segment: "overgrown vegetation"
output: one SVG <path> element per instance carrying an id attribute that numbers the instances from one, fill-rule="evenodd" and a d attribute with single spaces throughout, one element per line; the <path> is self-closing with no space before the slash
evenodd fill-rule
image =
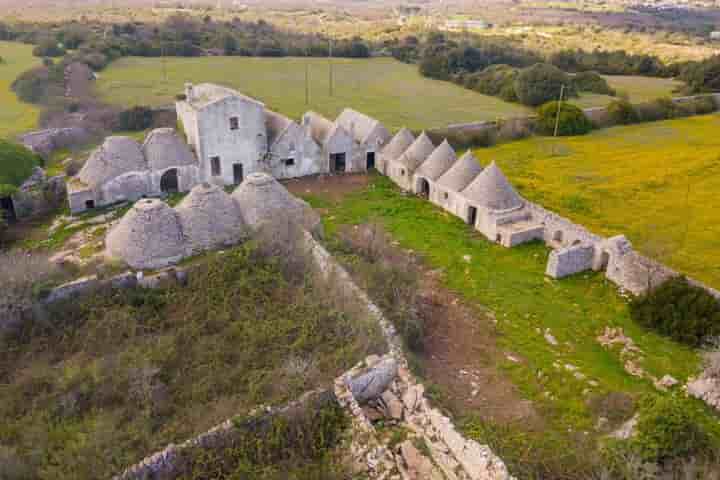
<path id="1" fill-rule="evenodd" d="M 41 158 L 23 146 L 0 138 L 0 197 L 8 196 L 28 178 L 32 173 L 34 168 L 42 164 Z"/>
<path id="2" fill-rule="evenodd" d="M 244 478 L 262 480 L 286 479 L 295 480 L 340 480 L 348 477 L 337 449 L 342 439 L 341 437 L 349 421 L 333 396 L 326 405 L 307 405 L 305 410 L 293 411 L 291 415 L 283 414 L 264 419 L 262 414 L 254 417 L 234 419 L 236 431 L 230 446 L 219 450 L 197 450 L 189 452 L 190 459 L 186 474 L 180 475 L 179 480 L 219 480 Z"/>
<path id="3" fill-rule="evenodd" d="M 567 103 L 560 103 L 554 100 L 543 105 L 538 109 L 537 126 L 537 132 L 547 135 L 552 135 L 556 133 L 561 136 L 583 135 L 587 133 L 592 129 L 592 125 L 581 109 L 574 105 Z"/>
<path id="4" fill-rule="evenodd" d="M 308 283 L 301 271 L 289 272 L 281 262 L 264 256 L 250 244 L 211 257 L 194 268 L 187 286 L 170 285 L 160 290 L 132 290 L 105 292 L 54 308 L 46 319 L 30 323 L 0 348 L 0 381 L 5 385 L 0 410 L 0 443 L 10 449 L 10 461 L 28 471 L 35 478 L 106 478 L 167 444 L 182 441 L 256 405 L 283 402 L 328 381 L 379 347 L 378 332 L 370 320 L 337 309 L 328 290 Z"/>
<path id="5" fill-rule="evenodd" d="M 683 277 L 677 277 L 669 280 L 644 295 L 633 299 L 630 305 L 632 318 L 640 324 L 657 331 L 678 341 L 694 346 L 701 346 L 705 340 L 720 335 L 720 302 L 705 290 L 692 285 Z"/>

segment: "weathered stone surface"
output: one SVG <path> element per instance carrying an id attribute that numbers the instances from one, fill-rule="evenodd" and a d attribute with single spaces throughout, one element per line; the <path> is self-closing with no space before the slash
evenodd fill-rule
<path id="1" fill-rule="evenodd" d="M 716 378 L 699 378 L 687 384 L 687 393 L 704 401 L 709 405 L 719 410 L 720 410 L 720 379 Z"/>
<path id="2" fill-rule="evenodd" d="M 383 404 L 389 417 L 396 420 L 402 420 L 403 416 L 403 411 L 404 409 L 403 404 L 393 393 L 387 390 L 381 394 L 381 399 Z"/>
<path id="3" fill-rule="evenodd" d="M 566 277 L 581 272 L 592 269 L 593 260 L 595 253 L 595 248 L 591 245 L 584 245 L 582 244 L 560 249 L 561 250 L 555 250 L 550 254 L 546 270 L 546 275 L 557 279 Z"/>
<path id="4" fill-rule="evenodd" d="M 369 401 L 379 398 L 397 376 L 398 368 L 397 362 L 394 359 L 390 358 L 379 363 L 369 371 L 360 376 L 349 381 L 348 385 L 355 399 L 361 404 L 367 403 Z"/>
<path id="5" fill-rule="evenodd" d="M 407 470 L 408 478 L 414 480 L 422 480 L 427 479 L 442 478 L 435 470 L 430 459 L 425 456 L 409 441 L 405 441 L 400 446 L 400 451 Z"/>
<path id="6" fill-rule="evenodd" d="M 421 384 L 417 384 L 419 385 L 410 386 L 403 395 L 402 398 L 403 403 L 409 414 L 414 413 L 415 409 L 419 407 L 420 403 L 422 400 L 424 393 L 424 386 Z"/>

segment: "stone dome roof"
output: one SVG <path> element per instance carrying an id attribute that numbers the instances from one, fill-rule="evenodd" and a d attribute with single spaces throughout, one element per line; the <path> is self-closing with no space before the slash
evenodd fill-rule
<path id="1" fill-rule="evenodd" d="M 129 137 L 112 136 L 106 138 L 101 146 L 94 150 L 79 173 L 78 178 L 89 187 L 96 187 L 127 172 L 148 170 L 148 166 L 139 143 Z"/>
<path id="2" fill-rule="evenodd" d="M 412 171 L 418 168 L 422 162 L 426 160 L 431 155 L 435 148 L 435 147 L 425 132 L 422 133 L 403 154 L 399 157 L 398 161 Z"/>
<path id="3" fill-rule="evenodd" d="M 162 268 L 180 261 L 185 255 L 184 240 L 178 215 L 175 211 L 162 201 L 153 199 L 145 199 L 137 202 L 108 234 L 106 240 L 107 253 L 112 257 L 121 259 L 131 267 L 137 269 L 151 269 Z"/>
<path id="4" fill-rule="evenodd" d="M 438 179 L 437 184 L 454 192 L 460 192 L 466 188 L 483 170 L 476 157 L 469 150 L 448 170 Z"/>
<path id="5" fill-rule="evenodd" d="M 382 151 L 383 155 L 392 160 L 398 159 L 413 143 L 415 138 L 411 132 L 406 128 L 402 128 L 393 138 Z"/>
<path id="6" fill-rule="evenodd" d="M 247 228 L 244 222 L 239 208 L 230 195 L 217 186 L 205 183 L 195 186 L 175 209 L 178 215 L 189 253 L 194 253 L 215 248 L 232 245 L 242 241 L 247 234 Z"/>
<path id="7" fill-rule="evenodd" d="M 188 146 L 172 128 L 160 128 L 152 131 L 148 134 L 142 148 L 146 161 L 150 170 L 159 171 L 174 167 L 188 166 L 198 164 L 195 157 Z"/>
<path id="8" fill-rule="evenodd" d="M 416 173 L 430 180 L 435 181 L 449 169 L 458 160 L 455 152 L 446 139 L 442 144 L 436 148 L 430 156 L 421 164 Z"/>
<path id="9" fill-rule="evenodd" d="M 253 230 L 259 230 L 263 225 L 278 221 L 290 220 L 298 223 L 309 232 L 319 234 L 322 228 L 319 215 L 305 202 L 293 196 L 276 180 L 268 174 L 257 172 L 249 175 L 237 189 L 233 192 L 232 197 L 238 204 L 244 220 Z"/>
<path id="10" fill-rule="evenodd" d="M 522 206 L 523 204 L 522 200 L 518 194 L 498 167 L 495 162 L 493 162 L 479 174 L 462 193 L 467 199 L 481 206 L 494 210 L 504 210 Z"/>

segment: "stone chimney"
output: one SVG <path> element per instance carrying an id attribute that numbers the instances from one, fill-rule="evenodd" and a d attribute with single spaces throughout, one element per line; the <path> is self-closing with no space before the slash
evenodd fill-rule
<path id="1" fill-rule="evenodd" d="M 186 101 L 190 102 L 193 100 L 193 96 L 194 92 L 193 85 L 192 83 L 185 83 L 185 91 Z"/>

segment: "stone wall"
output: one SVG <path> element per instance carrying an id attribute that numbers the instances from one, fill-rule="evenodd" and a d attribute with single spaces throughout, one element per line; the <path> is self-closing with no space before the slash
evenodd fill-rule
<path id="1" fill-rule="evenodd" d="M 66 177 L 64 174 L 48 178 L 45 173 L 41 168 L 36 168 L 32 176 L 23 183 L 15 194 L 11 196 L 16 216 L 20 219 L 49 212 L 58 207 L 63 203 L 67 195 L 66 184 Z"/>
<path id="2" fill-rule="evenodd" d="M 593 260 L 595 252 L 595 248 L 591 245 L 581 245 L 562 248 L 551 252 L 547 263 L 546 274 L 553 278 L 561 278 L 581 272 L 589 270 L 593 268 Z"/>
<path id="3" fill-rule="evenodd" d="M 20 137 L 20 142 L 29 149 L 46 158 L 56 150 L 84 144 L 90 141 L 91 135 L 89 131 L 79 127 L 70 127 L 66 128 L 56 128 L 37 131 L 28 133 Z"/>

